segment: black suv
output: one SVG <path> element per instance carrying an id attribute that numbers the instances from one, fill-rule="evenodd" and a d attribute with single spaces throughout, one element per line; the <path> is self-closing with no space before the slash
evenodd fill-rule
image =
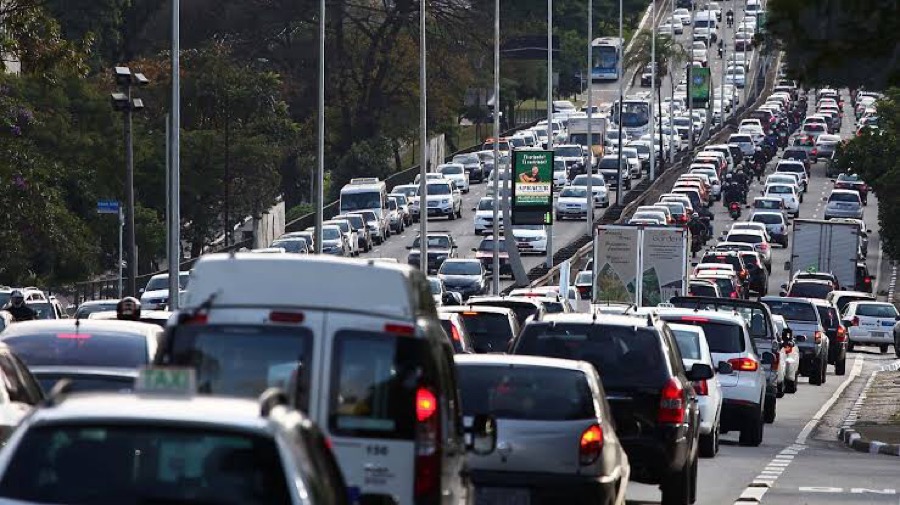
<path id="1" fill-rule="evenodd" d="M 451 258 L 457 257 L 457 245 L 451 235 L 447 233 L 429 233 L 427 237 L 427 251 L 428 257 L 427 264 L 428 274 L 436 274 L 445 260 Z M 407 258 L 407 263 L 411 266 L 418 268 L 420 265 L 420 237 L 417 236 L 412 245 L 406 248 L 410 251 Z"/>
<path id="2" fill-rule="evenodd" d="M 528 323 L 511 345 L 511 353 L 588 361 L 595 366 L 600 375 L 615 422 L 617 434 L 629 458 L 633 480 L 644 483 L 661 485 L 663 503 L 690 504 L 696 500 L 699 435 L 699 409 L 692 381 L 711 379 L 715 374 L 709 365 L 695 364 L 689 373 L 685 371 L 675 338 L 667 325 L 654 316 L 643 317 L 606 315 L 598 319 L 586 314 L 553 314 L 541 321 Z"/>
<path id="3" fill-rule="evenodd" d="M 840 315 L 834 305 L 830 302 L 818 299 L 811 299 L 817 310 L 823 327 L 829 340 L 828 363 L 834 365 L 835 375 L 845 375 L 846 371 L 846 357 L 849 341 L 849 335 L 841 320 Z"/>

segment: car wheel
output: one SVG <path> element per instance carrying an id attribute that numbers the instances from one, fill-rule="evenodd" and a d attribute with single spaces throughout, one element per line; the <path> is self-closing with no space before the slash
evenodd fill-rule
<path id="1" fill-rule="evenodd" d="M 451 209 L 451 213 L 448 216 L 448 220 L 450 220 L 451 221 L 456 219 L 456 212 Z"/>
<path id="2" fill-rule="evenodd" d="M 751 419 L 746 421 L 745 427 L 741 430 L 739 440 L 739 445 L 746 446 L 756 447 L 760 445 L 762 441 L 764 430 L 763 407 L 759 406 L 755 415 Z"/>
<path id="3" fill-rule="evenodd" d="M 848 346 L 847 351 L 850 352 L 854 351 L 854 343 L 852 342 L 848 342 Z M 898 357 L 900 357 L 899 355 Z"/>
<path id="4" fill-rule="evenodd" d="M 896 358 L 900 358 L 900 345 L 897 344 L 895 340 L 894 349 Z"/>
<path id="5" fill-rule="evenodd" d="M 719 425 L 717 424 L 713 429 L 711 433 L 706 435 L 701 434 L 699 437 L 699 453 L 701 457 L 708 458 L 713 458 L 718 451 L 719 443 Z"/>
<path id="6" fill-rule="evenodd" d="M 883 354 L 887 353 L 887 352 L 889 345 L 887 344 L 883 344 L 879 346 L 880 352 Z"/>
<path id="7" fill-rule="evenodd" d="M 809 378 L 810 384 L 818 386 L 822 384 L 822 371 L 821 369 L 822 365 L 821 360 L 817 360 L 815 364 L 809 374 Z"/>
<path id="8" fill-rule="evenodd" d="M 821 383 L 824 384 L 827 382 L 827 356 L 826 356 L 821 359 L 820 363 L 820 367 L 822 378 Z"/>
<path id="9" fill-rule="evenodd" d="M 841 376 L 845 375 L 846 371 L 846 358 L 836 361 L 834 367 L 836 375 Z"/>
<path id="10" fill-rule="evenodd" d="M 764 420 L 766 424 L 770 424 L 774 423 L 776 415 L 776 411 L 777 401 L 776 396 L 768 396 L 766 399 L 764 411 Z"/>
<path id="11" fill-rule="evenodd" d="M 784 385 L 784 389 L 785 393 L 792 394 L 796 393 L 797 389 L 797 383 L 796 378 L 792 380 L 785 378 Z"/>
<path id="12" fill-rule="evenodd" d="M 785 381 L 782 381 L 781 383 L 776 386 L 776 398 L 780 398 L 784 397 L 785 393 Z"/>
<path id="13" fill-rule="evenodd" d="M 660 486 L 662 493 L 661 505 L 689 505 L 691 497 L 691 477 L 692 465 L 689 463 L 679 471 L 665 476 Z"/>

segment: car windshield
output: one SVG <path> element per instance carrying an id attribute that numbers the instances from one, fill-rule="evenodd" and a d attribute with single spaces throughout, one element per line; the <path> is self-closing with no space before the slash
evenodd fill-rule
<path id="1" fill-rule="evenodd" d="M 858 194 L 850 193 L 832 193 L 829 198 L 829 202 L 859 203 L 859 199 Z"/>
<path id="2" fill-rule="evenodd" d="M 587 196 L 587 192 L 586 188 L 578 187 L 568 187 L 570 188 L 565 188 L 560 192 L 559 197 L 563 197 L 578 198 L 585 199 Z"/>
<path id="3" fill-rule="evenodd" d="M 884 318 L 895 318 L 898 313 L 896 309 L 893 305 L 884 303 L 859 303 L 856 308 L 856 315 L 861 316 Z"/>
<path id="4" fill-rule="evenodd" d="M 481 263 L 477 261 L 445 261 L 441 266 L 438 273 L 445 275 L 464 275 L 469 276 L 480 275 L 482 271 Z"/>
<path id="5" fill-rule="evenodd" d="M 474 310 L 461 312 L 461 317 L 472 344 L 474 350 L 481 353 L 492 352 L 506 352 L 509 344 L 513 337 L 513 328 L 508 317 L 505 313 L 483 312 Z"/>
<path id="6" fill-rule="evenodd" d="M 450 195 L 451 193 L 450 185 L 445 183 L 438 184 L 427 184 L 426 190 L 428 196 Z M 417 190 L 417 195 L 419 194 Z"/>
<path id="7" fill-rule="evenodd" d="M 605 157 L 601 159 L 598 165 L 598 169 L 615 169 L 620 166 L 619 162 L 617 157 Z"/>
<path id="8" fill-rule="evenodd" d="M 783 316 L 785 320 L 817 322 L 817 316 L 816 311 L 810 302 L 806 302 L 778 300 L 763 301 L 769 306 L 771 313 Z"/>
<path id="9" fill-rule="evenodd" d="M 484 211 L 493 210 L 493 204 L 494 200 L 490 198 L 486 198 L 481 200 L 480 199 L 477 209 L 479 211 Z"/>
<path id="10" fill-rule="evenodd" d="M 464 169 L 462 166 L 454 165 L 450 165 L 448 166 L 444 166 L 439 169 L 440 173 L 444 175 L 460 175 L 464 173 Z M 429 192 L 430 194 L 430 187 Z"/>
<path id="11" fill-rule="evenodd" d="M 748 135 L 733 135 L 729 138 L 729 142 L 738 143 L 752 143 L 752 138 Z"/>
<path id="12" fill-rule="evenodd" d="M 468 153 L 466 154 L 462 154 L 454 156 L 452 160 L 454 163 L 471 164 L 477 164 L 481 161 L 477 154 Z"/>
<path id="13" fill-rule="evenodd" d="M 554 148 L 555 156 L 560 157 L 579 157 L 583 156 L 581 148 L 576 146 L 560 146 Z"/>
<path id="14" fill-rule="evenodd" d="M 663 385 L 668 374 L 659 336 L 655 330 L 630 326 L 610 326 L 595 324 L 557 322 L 553 324 L 531 323 L 524 329 L 513 350 L 514 354 L 530 355 L 587 361 L 594 365 L 601 377 L 603 385 L 607 391 L 619 389 L 631 390 L 644 387 L 657 389 Z"/>
<path id="15" fill-rule="evenodd" d="M 150 279 L 150 280 L 144 289 L 147 291 L 168 290 L 168 275 L 162 275 L 160 276 L 156 276 Z M 184 291 L 187 287 L 189 282 L 189 273 L 181 273 L 179 276 L 179 289 Z"/>
<path id="16" fill-rule="evenodd" d="M 769 213 L 761 213 L 759 214 L 754 214 L 751 219 L 753 222 L 757 222 L 765 224 L 783 224 L 783 217 L 781 214 Z"/>
<path id="17" fill-rule="evenodd" d="M 17 447 L 0 483 L 0 496 L 31 503 L 65 502 L 75 504 L 200 503 L 291 504 L 292 499 L 280 451 L 272 437 L 259 435 L 246 430 L 221 430 L 214 427 L 172 423 L 162 424 L 136 421 L 118 424 L 79 420 L 76 425 L 58 422 L 30 427 Z M 187 481 L 207 483 L 193 486 L 183 485 Z M 85 465 L 85 455 L 93 455 L 91 463 Z"/>
<path id="18" fill-rule="evenodd" d="M 578 175 L 572 182 L 572 186 L 581 187 L 587 187 L 588 177 L 584 175 Z M 605 186 L 605 179 L 602 177 L 596 176 L 591 177 L 592 187 L 598 187 Z"/>
<path id="19" fill-rule="evenodd" d="M 271 247 L 276 248 L 283 248 L 286 252 L 293 253 L 299 253 L 307 249 L 307 244 L 305 239 L 299 238 L 292 238 L 294 239 L 277 240 L 272 243 Z"/>
<path id="20" fill-rule="evenodd" d="M 739 242 L 744 243 L 755 244 L 764 242 L 764 238 L 762 236 L 753 234 L 732 233 L 727 236 L 726 241 L 731 242 Z"/>
<path id="21" fill-rule="evenodd" d="M 695 282 L 697 283 L 689 283 L 689 296 L 718 297 L 718 293 L 715 286 L 706 283 Z"/>
<path id="22" fill-rule="evenodd" d="M 830 284 L 815 282 L 794 282 L 791 286 L 788 296 L 800 298 L 810 298 L 825 299 L 830 292 L 833 291 L 833 286 Z"/>
<path id="23" fill-rule="evenodd" d="M 798 163 L 782 163 L 777 166 L 776 169 L 777 172 L 785 172 L 801 174 L 805 173 L 805 169 L 803 165 Z"/>
<path id="24" fill-rule="evenodd" d="M 432 295 L 438 295 L 442 293 L 443 289 L 442 283 L 440 279 L 430 277 L 428 278 L 430 290 Z"/>
<path id="25" fill-rule="evenodd" d="M 125 374 L 91 374 L 35 371 L 33 374 L 44 391 L 50 391 L 59 381 L 64 379 L 69 380 L 68 393 L 85 392 L 133 392 L 135 377 Z"/>
<path id="26" fill-rule="evenodd" d="M 856 174 L 849 174 L 843 173 L 838 176 L 837 180 L 843 182 L 860 182 L 861 178 Z"/>
<path id="27" fill-rule="evenodd" d="M 537 314 L 539 309 L 536 305 L 530 302 L 505 299 L 499 300 L 494 299 L 482 301 L 469 301 L 468 303 L 473 306 L 484 305 L 507 308 L 514 311 L 519 326 L 523 326 L 528 318 Z"/>
<path id="28" fill-rule="evenodd" d="M 484 239 L 479 245 L 478 250 L 485 252 L 492 252 L 494 247 L 494 239 Z M 499 240 L 499 250 L 502 252 L 506 252 L 506 240 Z"/>
<path id="29" fill-rule="evenodd" d="M 106 302 L 84 304 L 78 307 L 74 315 L 75 319 L 86 318 L 92 313 L 110 311 L 115 310 L 118 300 L 111 300 Z"/>
<path id="30" fill-rule="evenodd" d="M 428 248 L 449 249 L 451 245 L 450 239 L 446 236 L 429 236 L 427 240 L 427 244 Z M 420 246 L 420 237 L 417 237 L 414 241 L 412 247 L 414 249 L 418 249 Z"/>
<path id="31" fill-rule="evenodd" d="M 491 365 L 462 363 L 457 365 L 463 414 L 467 416 L 488 413 L 498 418 L 534 421 L 570 421 L 595 418 L 594 397 L 583 371 L 549 367 L 499 364 Z"/>
<path id="32" fill-rule="evenodd" d="M 781 209 L 783 204 L 781 200 L 763 199 L 756 199 L 754 203 L 755 208 L 766 209 Z"/>
<path id="33" fill-rule="evenodd" d="M 151 357 L 147 334 L 139 333 L 128 333 L 105 330 L 95 331 L 74 329 L 55 332 L 46 332 L 22 333 L 7 336 L 3 341 L 28 367 L 54 366 L 137 368 L 148 364 Z"/>

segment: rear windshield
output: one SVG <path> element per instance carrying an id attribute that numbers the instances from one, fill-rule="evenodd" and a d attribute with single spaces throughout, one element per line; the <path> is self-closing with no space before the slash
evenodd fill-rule
<path id="1" fill-rule="evenodd" d="M 837 201 L 838 202 L 844 202 L 859 203 L 859 198 L 857 194 L 847 193 L 832 193 L 829 198 L 829 202 Z"/>
<path id="2" fill-rule="evenodd" d="M 298 391 L 296 400 L 300 409 L 305 411 L 308 406 L 309 379 L 312 366 L 312 331 L 302 327 L 285 328 L 272 326 L 231 325 L 211 325 L 193 326 L 179 326 L 170 337 L 169 365 L 191 367 L 196 371 L 198 391 L 205 394 L 258 398 L 267 388 L 274 387 Z"/>
<path id="3" fill-rule="evenodd" d="M 823 326 L 827 330 L 836 330 L 839 325 L 839 317 L 837 311 L 833 307 L 820 305 L 816 305 L 816 308 Z"/>
<path id="4" fill-rule="evenodd" d="M 733 135 L 729 138 L 729 142 L 740 143 L 752 143 L 752 138 L 748 135 Z"/>
<path id="5" fill-rule="evenodd" d="M 737 255 L 729 254 L 708 254 L 703 257 L 700 263 L 712 263 L 733 265 L 735 272 L 740 272 L 744 268 L 740 259 Z"/>
<path id="6" fill-rule="evenodd" d="M 598 371 L 606 389 L 624 389 L 631 390 L 642 387 L 659 388 L 665 382 L 668 372 L 659 337 L 655 331 L 641 328 L 584 324 L 559 324 L 531 323 L 524 329 L 513 350 L 513 354 L 530 355 L 589 361 Z"/>
<path id="7" fill-rule="evenodd" d="M 720 353 L 731 354 L 744 352 L 746 348 L 744 336 L 740 326 L 732 323 L 718 322 L 712 321 L 707 318 L 696 316 L 677 316 L 673 317 L 663 317 L 664 320 L 684 324 L 702 327 L 711 353 Z"/>
<path id="8" fill-rule="evenodd" d="M 830 292 L 833 291 L 833 287 L 829 284 L 824 284 L 812 282 L 803 282 L 799 283 L 794 283 L 787 296 L 801 298 L 808 298 L 825 299 Z"/>
<path id="9" fill-rule="evenodd" d="M 764 209 L 780 209 L 784 203 L 780 200 L 766 200 L 760 199 L 754 201 L 754 207 Z"/>
<path id="10" fill-rule="evenodd" d="M 883 318 L 891 318 L 896 317 L 897 311 L 892 304 L 875 304 L 867 303 L 865 304 L 858 304 L 856 310 L 856 315 Z"/>
<path id="11" fill-rule="evenodd" d="M 91 313 L 110 311 L 115 310 L 118 301 L 111 301 L 107 303 L 90 304 L 79 306 L 75 313 L 74 318 L 78 319 L 87 318 Z M 0 303 L 2 303 L 1 299 Z"/>
<path id="12" fill-rule="evenodd" d="M 91 375 L 56 373 L 43 373 L 39 372 L 33 374 L 41 386 L 44 391 L 50 391 L 57 382 L 64 379 L 70 380 L 68 392 L 128 392 L 132 391 L 134 384 L 134 378 L 126 375 Z"/>
<path id="13" fill-rule="evenodd" d="M 142 334 L 130 334 L 85 331 L 81 332 L 40 333 L 9 336 L 3 340 L 28 367 L 43 366 L 119 367 L 124 368 L 134 368 L 148 364 L 150 358 L 146 336 Z"/>
<path id="14" fill-rule="evenodd" d="M 806 151 L 797 149 L 789 149 L 784 152 L 782 159 L 798 159 L 802 160 L 808 157 Z"/>
<path id="15" fill-rule="evenodd" d="M 843 314 L 847 306 L 850 302 L 857 301 L 867 301 L 873 299 L 869 297 L 849 295 L 847 296 L 841 296 L 837 298 L 834 302 L 839 312 Z"/>
<path id="16" fill-rule="evenodd" d="M 762 243 L 764 240 L 762 236 L 751 234 L 747 234 L 733 233 L 728 235 L 726 241 L 731 242 L 737 242 L 753 244 Z"/>
<path id="17" fill-rule="evenodd" d="M 756 214 L 752 217 L 752 221 L 761 223 L 766 224 L 779 224 L 783 223 L 783 217 L 780 215 L 772 213 L 773 214 Z"/>
<path id="18" fill-rule="evenodd" d="M 476 352 L 484 353 L 489 352 L 506 352 L 510 342 L 514 336 L 513 328 L 507 315 L 500 313 L 478 312 L 461 312 L 463 323 L 471 340 L 471 344 Z"/>
<path id="19" fill-rule="evenodd" d="M 519 325 L 524 325 L 526 320 L 531 316 L 536 315 L 538 311 L 538 307 L 531 303 L 527 302 L 519 302 L 508 300 L 490 300 L 482 303 L 476 302 L 468 302 L 472 305 L 487 305 L 496 307 L 500 307 L 512 309 L 514 312 Z"/>
<path id="20" fill-rule="evenodd" d="M 489 413 L 499 418 L 508 419 L 542 421 L 563 421 L 595 418 L 593 396 L 585 374 L 581 371 L 538 366 L 457 364 L 463 414 L 467 416 Z"/>
<path id="21" fill-rule="evenodd" d="M 83 420 L 76 425 L 62 425 L 58 423 L 30 428 L 17 448 L 0 484 L 0 497 L 34 503 L 108 504 L 169 503 L 270 504 L 290 504 L 291 500 L 285 471 L 274 439 L 243 432 L 218 430 L 208 427 L 144 425 L 132 423 L 121 425 L 87 424 Z M 90 463 L 86 465 L 86 455 L 91 455 Z"/>
<path id="22" fill-rule="evenodd" d="M 450 320 L 446 319 L 441 319 L 441 325 L 449 340 L 454 350 L 454 353 L 462 353 L 464 350 L 458 334 L 453 324 Z"/>
<path id="23" fill-rule="evenodd" d="M 817 317 L 816 312 L 811 303 L 805 302 L 801 302 L 783 301 L 780 300 L 776 301 L 765 301 L 773 314 L 782 316 L 787 320 L 817 322 Z"/>
<path id="24" fill-rule="evenodd" d="M 691 283 L 689 286 L 689 294 L 692 296 L 717 297 L 718 295 L 715 287 L 711 285 L 704 283 Z"/>

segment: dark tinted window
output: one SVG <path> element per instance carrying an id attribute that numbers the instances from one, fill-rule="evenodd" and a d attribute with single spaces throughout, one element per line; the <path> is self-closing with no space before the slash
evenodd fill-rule
<path id="1" fill-rule="evenodd" d="M 463 414 L 469 416 L 488 413 L 504 419 L 555 421 L 587 419 L 595 418 L 593 396 L 585 375 L 582 371 L 535 366 L 524 366 L 463 364 L 458 366 L 459 384 L 462 400 Z"/>
<path id="2" fill-rule="evenodd" d="M 532 323 L 527 326 L 517 340 L 513 350 L 513 354 L 533 355 L 567 359 L 583 360 L 592 363 L 598 371 L 606 389 L 631 389 L 643 387 L 658 388 L 665 382 L 668 372 L 660 341 L 661 337 L 653 330 L 641 328 L 583 324 L 558 324 Z"/>
<path id="3" fill-rule="evenodd" d="M 75 319 L 86 318 L 90 314 L 98 312 L 109 311 L 115 310 L 118 301 L 114 300 L 113 301 L 79 306 L 74 315 Z"/>
<path id="4" fill-rule="evenodd" d="M 738 255 L 734 254 L 720 254 L 712 253 L 704 255 L 700 263 L 715 263 L 732 265 L 735 272 L 739 272 L 744 269 L 744 267 Z"/>
<path id="5" fill-rule="evenodd" d="M 850 295 L 851 296 L 840 296 L 835 300 L 835 304 L 839 312 L 843 314 L 847 305 L 853 301 L 868 301 L 873 299 L 869 297 L 854 296 Z"/>
<path id="6" fill-rule="evenodd" d="M 746 348 L 745 341 L 741 326 L 729 323 L 712 321 L 707 318 L 700 316 L 677 316 L 673 317 L 663 317 L 664 320 L 683 324 L 698 326 L 703 328 L 711 353 L 727 353 L 731 354 L 744 352 Z"/>
<path id="7" fill-rule="evenodd" d="M 792 297 L 825 299 L 830 292 L 833 291 L 833 287 L 829 284 L 825 284 L 814 282 L 797 282 L 792 284 L 788 296 Z"/>
<path id="8" fill-rule="evenodd" d="M 689 292 L 691 296 L 717 297 L 718 294 L 715 287 L 711 285 L 704 283 L 691 283 L 689 286 Z"/>
<path id="9" fill-rule="evenodd" d="M 857 193 L 832 193 L 829 198 L 828 202 L 834 202 L 832 201 L 840 202 L 859 203 L 860 199 Z"/>
<path id="10" fill-rule="evenodd" d="M 256 398 L 271 386 L 298 391 L 297 403 L 304 412 L 308 406 L 309 377 L 312 366 L 312 333 L 308 329 L 300 327 L 285 328 L 272 326 L 228 325 L 205 325 L 201 326 L 182 326 L 176 329 L 171 336 L 170 365 L 193 367 L 196 371 L 199 392 L 207 394 Z"/>
<path id="11" fill-rule="evenodd" d="M 148 503 L 287 504 L 291 503 L 287 482 L 278 450 L 273 440 L 245 433 L 217 431 L 208 427 L 112 426 L 80 424 L 76 426 L 48 425 L 30 428 L 17 449 L 0 485 L 0 496 L 35 503 L 64 503 L 76 505 L 112 505 Z M 86 455 L 90 455 L 90 463 L 86 464 Z"/>
<path id="12" fill-rule="evenodd" d="M 44 333 L 10 336 L 3 340 L 27 366 L 80 366 L 136 368 L 147 364 L 149 360 L 147 339 L 144 335 L 134 334 L 117 334 L 105 332 L 85 332 L 74 333 Z"/>
<path id="13" fill-rule="evenodd" d="M 811 303 L 807 302 L 800 302 L 782 301 L 765 301 L 773 314 L 783 316 L 786 320 L 803 321 L 808 321 L 813 322 L 817 321 L 816 312 Z"/>
<path id="14" fill-rule="evenodd" d="M 512 309 L 520 326 L 525 324 L 526 319 L 531 316 L 537 314 L 539 309 L 534 304 L 526 302 L 519 302 L 508 300 L 492 300 L 481 303 L 477 302 L 469 302 L 470 304 L 475 306 L 480 305 L 487 305 Z"/>
<path id="15" fill-rule="evenodd" d="M 816 308 L 823 326 L 827 330 L 836 330 L 839 325 L 839 317 L 837 311 L 832 307 L 820 305 L 816 305 Z"/>
<path id="16" fill-rule="evenodd" d="M 35 376 L 44 391 L 50 391 L 57 382 L 63 379 L 68 379 L 71 381 L 69 392 L 119 392 L 132 391 L 134 383 L 134 378 L 129 376 L 88 375 L 59 373 L 36 373 Z"/>
<path id="17" fill-rule="evenodd" d="M 471 340 L 471 344 L 476 352 L 505 352 L 508 348 L 509 343 L 514 336 L 510 320 L 506 314 L 473 311 L 461 313 L 462 319 Z"/>

